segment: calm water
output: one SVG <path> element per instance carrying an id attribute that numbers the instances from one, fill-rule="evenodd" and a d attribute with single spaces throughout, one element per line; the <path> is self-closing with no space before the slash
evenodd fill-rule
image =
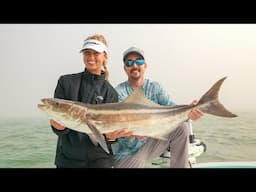
<path id="1" fill-rule="evenodd" d="M 54 168 L 54 159 L 57 136 L 52 131 L 46 118 L 35 119 L 24 118 L 22 119 L 1 119 L 0 124 L 0 168 Z M 197 158 L 197 162 L 208 162 L 231 161 L 256 161 L 256 113 L 248 113 L 243 112 L 237 113 L 239 117 L 233 119 L 229 119 L 206 115 L 201 119 L 193 123 L 193 129 L 195 136 L 207 145 L 207 151 Z"/>
<path id="2" fill-rule="evenodd" d="M 193 128 L 195 136 L 205 143 L 207 146 L 207 151 L 198 158 L 197 157 L 197 162 L 224 161 L 256 161 L 256 112 L 242 112 L 240 113 L 235 113 L 239 116 L 232 119 L 213 116 L 207 115 L 200 120 L 193 123 Z"/>

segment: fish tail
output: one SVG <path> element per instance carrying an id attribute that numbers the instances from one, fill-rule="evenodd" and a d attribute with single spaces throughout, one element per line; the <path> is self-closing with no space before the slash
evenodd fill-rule
<path id="1" fill-rule="evenodd" d="M 227 77 L 224 77 L 216 82 L 200 99 L 198 103 L 198 105 L 200 105 L 203 107 L 199 107 L 202 112 L 210 114 L 217 116 L 226 117 L 236 117 L 238 116 L 234 114 L 229 111 L 219 102 L 218 98 L 218 94 L 221 86 L 223 82 Z"/>

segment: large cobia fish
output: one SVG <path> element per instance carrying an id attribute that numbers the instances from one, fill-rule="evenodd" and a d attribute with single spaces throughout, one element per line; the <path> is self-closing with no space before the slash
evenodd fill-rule
<path id="1" fill-rule="evenodd" d="M 235 117 L 238 116 L 228 111 L 218 100 L 218 93 L 221 86 L 226 77 L 224 77 L 215 83 L 200 99 L 196 105 L 191 104 L 189 105 L 163 106 L 157 104 L 151 101 L 144 96 L 144 92 L 142 88 L 135 89 L 131 95 L 124 101 L 117 103 L 93 104 L 87 104 L 66 100 L 50 98 L 46 98 L 42 99 L 43 104 L 39 104 L 38 107 L 49 115 L 49 117 L 62 124 L 66 127 L 77 131 L 86 133 L 90 136 L 92 140 L 97 141 L 105 151 L 109 153 L 103 134 L 117 130 L 127 128 L 128 131 L 133 131 L 134 135 L 138 135 L 161 139 L 167 139 L 169 134 L 173 129 L 177 128 L 180 124 L 188 119 L 188 114 L 193 108 L 198 108 L 205 113 L 223 117 Z"/>

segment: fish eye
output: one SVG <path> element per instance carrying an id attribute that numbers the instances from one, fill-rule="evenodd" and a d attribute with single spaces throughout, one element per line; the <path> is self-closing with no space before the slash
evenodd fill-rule
<path id="1" fill-rule="evenodd" d="M 60 105 L 58 102 L 55 102 L 54 105 L 54 107 L 58 108 Z"/>

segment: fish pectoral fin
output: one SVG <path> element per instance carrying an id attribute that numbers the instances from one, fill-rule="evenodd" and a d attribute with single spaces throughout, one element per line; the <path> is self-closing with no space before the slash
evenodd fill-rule
<path id="1" fill-rule="evenodd" d="M 105 138 L 101 132 L 96 128 L 93 122 L 87 122 L 88 127 L 89 127 L 92 132 L 93 137 L 94 136 L 93 139 L 92 138 L 92 137 L 89 137 L 93 140 L 94 140 L 96 140 L 99 144 L 104 150 L 105 151 L 109 154 L 110 152 L 107 145 Z"/>
<path id="2" fill-rule="evenodd" d="M 92 143 L 96 146 L 98 145 L 98 143 L 95 137 L 91 132 L 90 134 L 88 134 L 89 137 Z"/>

